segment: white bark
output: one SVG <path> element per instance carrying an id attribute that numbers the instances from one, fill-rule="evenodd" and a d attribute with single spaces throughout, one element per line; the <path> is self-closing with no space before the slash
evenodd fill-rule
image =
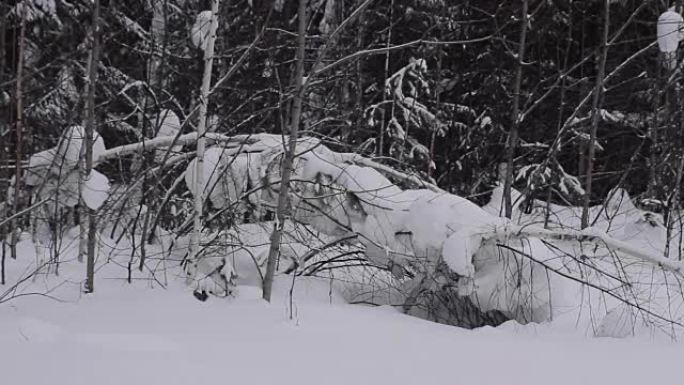
<path id="1" fill-rule="evenodd" d="M 159 87 L 159 89 L 163 89 L 163 82 L 160 82 L 159 73 L 159 69 L 161 65 L 161 50 L 166 28 L 166 22 L 164 12 L 165 0 L 152 0 L 153 16 L 150 30 L 151 32 L 153 42 L 152 53 L 148 68 L 148 82 L 153 87 Z"/>
<path id="2" fill-rule="evenodd" d="M 487 235 L 485 237 L 509 238 L 514 237 L 524 237 L 554 240 L 570 240 L 579 242 L 584 241 L 599 244 L 603 244 L 612 251 L 619 253 L 623 253 L 632 257 L 663 268 L 684 277 L 684 262 L 666 258 L 660 255 L 649 253 L 643 250 L 633 246 L 628 243 L 611 237 L 607 234 L 596 230 L 590 227 L 583 230 L 574 230 L 562 229 L 551 230 L 527 226 L 513 226 L 498 229 Z"/>
<path id="3" fill-rule="evenodd" d="M 195 179 L 195 186 L 200 193 L 196 194 L 194 198 L 194 206 L 195 212 L 189 252 L 192 260 L 196 260 L 200 252 L 200 243 L 202 227 L 202 215 L 204 203 L 204 190 L 200 187 L 204 185 L 203 179 L 204 155 L 206 144 L 206 139 L 205 135 L 207 118 L 208 100 L 210 89 L 214 55 L 214 49 L 218 24 L 218 20 L 219 0 L 212 0 L 212 14 L 209 35 L 206 48 L 204 51 L 204 69 L 200 94 L 200 101 L 199 120 L 197 130 L 197 151 Z"/>

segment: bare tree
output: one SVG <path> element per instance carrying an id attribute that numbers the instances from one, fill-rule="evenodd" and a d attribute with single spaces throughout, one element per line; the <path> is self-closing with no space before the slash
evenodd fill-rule
<path id="1" fill-rule="evenodd" d="M 161 95 L 161 91 L 165 89 L 165 84 L 164 79 L 161 75 L 166 42 L 166 24 L 167 0 L 154 0 L 151 5 L 152 7 L 152 22 L 150 28 L 151 38 L 152 38 L 147 68 L 147 82 L 157 98 Z M 146 243 L 152 238 L 152 231 L 148 237 L 148 232 L 150 225 L 151 208 L 154 204 L 153 200 L 148 200 L 148 177 L 147 172 L 144 172 L 143 179 L 141 203 L 148 207 L 144 214 L 142 229 L 142 234 L 140 244 L 140 251 L 139 270 L 143 271 L 145 264 L 147 253 Z M 141 132 L 144 137 L 150 136 L 148 131 L 150 124 L 149 120 L 146 115 L 150 101 L 149 94 L 145 92 L 143 98 L 143 107 L 140 112 L 140 117 L 139 121 L 142 126 Z M 155 136 L 160 127 L 165 116 L 161 116 L 161 114 L 157 114 L 151 136 Z M 141 169 L 145 170 L 148 164 L 148 157 L 143 156 Z M 156 108 L 154 112 L 159 112 Z"/>
<path id="2" fill-rule="evenodd" d="M 81 218 L 80 246 L 79 251 L 81 255 L 85 252 L 86 258 L 86 274 L 85 293 L 92 293 L 94 289 L 94 278 L 95 248 L 97 225 L 96 217 L 97 211 L 87 206 L 83 198 L 85 180 L 90 177 L 93 169 L 93 148 L 95 125 L 95 98 L 98 73 L 98 67 L 100 59 L 100 0 L 95 0 L 93 6 L 91 48 L 90 58 L 88 66 L 88 79 L 86 84 L 87 90 L 85 126 L 85 140 L 81 150 L 80 204 L 86 216 Z"/>
<path id="3" fill-rule="evenodd" d="M 513 180 L 514 158 L 519 135 L 518 130 L 521 119 L 520 112 L 520 96 L 526 41 L 529 20 L 528 19 L 528 11 L 529 5 L 528 0 L 522 0 L 522 7 L 520 23 L 521 27 L 518 50 L 516 57 L 516 71 L 514 83 L 512 118 L 512 123 L 508 137 L 506 153 L 506 158 L 507 164 L 505 172 L 504 189 L 504 194 L 505 216 L 510 219 L 512 215 L 512 207 L 511 188 Z"/>
<path id="4" fill-rule="evenodd" d="M 6 57 L 5 53 L 6 49 L 6 13 L 4 5 L 0 5 L 0 81 L 5 81 L 4 70 L 6 67 Z M 7 250 L 5 244 L 6 230 L 5 226 L 0 226 L 0 234 L 3 238 L 3 241 L 0 259 L 0 284 L 5 285 L 5 263 Z M 5 140 L 3 137 L 0 141 L 0 166 L 4 166 L 6 161 L 5 156 Z M 4 203 L 0 209 L 0 215 L 5 216 L 8 209 Z M 3 168 L 2 179 L 6 178 L 4 167 Z M 0 98 L 4 98 L 4 93 L 0 93 Z M 4 195 L 5 199 L 8 196 Z"/>
<path id="5" fill-rule="evenodd" d="M 588 227 L 590 219 L 589 216 L 593 177 L 593 165 L 595 153 L 597 136 L 598 125 L 601 117 L 599 110 L 603 93 L 608 46 L 609 27 L 610 15 L 610 0 L 604 0 L 604 20 L 600 54 L 599 55 L 598 72 L 593 95 L 591 117 L 591 123 L 590 140 L 588 146 L 588 154 L 586 160 L 586 177 L 581 224 L 582 229 Z"/>
<path id="6" fill-rule="evenodd" d="M 16 137 L 16 152 L 13 208 L 15 213 L 18 213 L 20 209 L 21 187 L 23 148 L 23 109 L 22 98 L 23 86 L 24 54 L 25 50 L 27 7 L 23 7 L 21 19 L 20 33 L 18 54 L 17 75 L 15 93 L 16 117 L 16 123 L 15 127 Z M 18 240 L 17 224 L 13 221 L 10 226 L 12 232 L 11 239 L 11 258 L 17 259 L 17 252 L 16 247 Z"/>
<path id="7" fill-rule="evenodd" d="M 211 20 L 206 45 L 204 48 L 204 69 L 200 93 L 199 116 L 199 120 L 197 128 L 197 138 L 195 170 L 195 184 L 197 192 L 194 197 L 194 214 L 193 229 L 190 244 L 190 256 L 194 261 L 198 258 L 200 251 L 200 243 L 202 227 L 202 217 L 204 202 L 204 182 L 203 178 L 204 162 L 204 157 L 206 145 L 206 129 L 208 102 L 209 97 L 214 56 L 214 49 L 218 24 L 218 20 L 219 0 L 213 0 L 211 10 Z"/>
<path id="8" fill-rule="evenodd" d="M 303 93 L 305 84 L 304 77 L 304 68 L 306 33 L 306 0 L 299 0 L 298 13 L 298 33 L 297 38 L 298 42 L 295 80 L 296 84 L 290 123 L 288 146 L 282 163 L 280 187 L 276 212 L 276 220 L 271 237 L 266 272 L 263 283 L 263 298 L 270 302 L 271 298 L 273 281 L 276 265 L 276 261 L 280 252 L 280 243 L 285 222 L 289 216 L 289 201 L 288 197 L 290 180 L 297 142 L 298 132 L 301 119 Z"/>

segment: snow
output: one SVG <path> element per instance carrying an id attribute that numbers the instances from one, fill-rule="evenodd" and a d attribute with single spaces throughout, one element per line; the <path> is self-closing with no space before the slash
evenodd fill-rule
<path id="1" fill-rule="evenodd" d="M 643 259 L 668 267 L 662 258 L 664 230 L 654 225 L 658 220 L 636 209 L 624 191 L 617 190 L 604 210 L 601 206 L 592 208 L 592 217 L 599 217 L 596 227 L 581 233 L 566 229 L 579 228 L 580 208 L 549 205 L 552 211 L 549 229 L 543 229 L 545 202 L 534 202 L 531 215 L 519 210 L 521 193 L 513 191 L 515 221 L 500 218 L 502 189 L 495 189 L 490 204 L 483 208 L 459 196 L 425 190 L 402 190 L 375 169 L 352 164 L 353 158 L 334 153 L 314 139 L 306 138 L 301 140 L 297 151 L 303 154 L 294 162 L 293 189 L 297 192 L 292 200 L 294 218 L 329 236 L 343 236 L 351 230 L 363 247 L 367 260 L 401 277 L 409 270 L 414 278 L 398 283 L 405 296 L 411 297 L 416 285 L 439 292 L 452 283 L 458 296 L 467 298 L 483 311 L 497 310 L 506 317 L 523 323 L 552 321 L 559 324 L 575 323 L 577 327 L 597 335 L 623 335 L 628 329 L 632 333 L 651 333 L 653 329 L 670 334 L 680 335 L 683 329 L 672 330 L 666 319 L 684 324 L 684 313 L 680 309 L 681 288 L 677 286 L 678 276 L 657 270 Z M 257 181 L 267 180 L 272 187 L 279 182 L 279 165 L 282 154 L 282 139 L 273 138 L 262 143 L 266 148 L 254 166 L 245 160 L 234 162 L 235 170 L 222 174 L 219 182 L 244 186 L 244 180 L 253 174 L 264 175 Z M 223 149 L 216 147 L 207 155 L 208 170 L 216 170 Z M 273 205 L 276 194 L 267 187 L 258 201 Z M 234 200 L 241 189 L 232 191 L 223 187 L 217 198 Z M 618 307 L 625 302 L 642 307 L 641 311 L 620 312 Z M 221 266 L 206 266 L 206 275 Z M 593 241 L 585 242 L 587 237 L 606 241 Z M 622 250 L 617 261 L 613 252 Z"/>
<path id="2" fill-rule="evenodd" d="M 30 186 L 38 186 L 36 194 L 41 199 L 55 200 L 60 206 L 73 207 L 79 202 L 79 173 L 78 166 L 83 145 L 85 141 L 85 129 L 81 126 L 71 126 L 64 131 L 57 146 L 34 154 L 30 157 L 28 171 L 25 176 L 25 183 Z M 109 189 L 109 182 L 107 177 L 93 169 L 83 187 L 83 197 L 90 209 L 98 209 L 108 197 Z M 95 131 L 92 149 L 93 159 L 100 157 L 105 151 L 105 147 L 102 137 Z"/>
<path id="3" fill-rule="evenodd" d="M 524 327 L 510 323 L 496 329 L 466 330 L 409 317 L 390 307 L 372 307 L 344 304 L 334 290 L 329 297 L 328 281 L 300 278 L 295 283 L 293 318 L 289 317 L 289 276 L 276 281 L 274 301 L 270 304 L 261 301 L 258 288 L 241 286 L 239 297 L 198 302 L 181 287 L 149 288 L 150 281 L 129 285 L 116 278 L 119 274 L 110 267 L 101 270 L 95 294 L 60 302 L 42 296 L 29 296 L 0 305 L 0 363 L 4 383 L 11 384 L 161 384 L 214 384 L 226 381 L 239 384 L 455 384 L 572 385 L 676 383 L 681 375 L 679 362 L 684 350 L 682 343 L 667 341 L 596 339 L 556 333 L 545 325 Z M 69 291 L 75 291 L 78 285 L 70 284 Z"/>
<path id="4" fill-rule="evenodd" d="M 56 20 L 56 5 L 55 0 L 22 0 L 24 1 L 19 1 L 9 13 L 10 16 L 13 16 L 20 19 L 24 16 L 27 22 L 31 22 L 44 17 L 54 17 Z"/>
<path id="5" fill-rule="evenodd" d="M 660 51 L 663 52 L 665 57 L 663 63 L 668 69 L 672 70 L 676 67 L 677 61 L 677 56 L 676 52 L 684 34 L 682 30 L 684 27 L 684 20 L 680 14 L 672 10 L 668 10 L 659 16 L 657 24 L 657 31 L 658 43 Z"/>
<path id="6" fill-rule="evenodd" d="M 679 322 L 682 317 L 684 295 L 679 288 L 679 277 L 624 253 L 612 254 L 616 250 L 629 248 L 650 258 L 661 258 L 665 249 L 666 230 L 658 215 L 640 210 L 634 204 L 624 190 L 616 189 L 608 195 L 606 205 L 591 206 L 589 218 L 596 219 L 596 224 L 580 233 L 610 240 L 611 249 L 602 244 L 584 243 L 573 240 L 555 240 L 551 248 L 535 239 L 508 245 L 531 257 L 517 258 L 507 253 L 499 254 L 494 251 L 477 253 L 474 257 L 476 294 L 482 308 L 511 311 L 528 300 L 534 306 L 528 306 L 526 319 L 536 321 L 551 320 L 556 328 L 581 328 L 599 336 L 618 336 L 626 334 L 651 334 L 655 332 L 678 334 L 679 327 L 674 328 L 653 315 L 658 314 Z M 551 205 L 548 226 L 549 231 L 561 234 L 567 229 L 580 229 L 581 208 Z M 533 223 L 544 223 L 546 214 L 546 202 L 535 201 L 529 214 L 521 212 L 516 206 L 513 214 L 514 222 L 526 229 L 534 229 Z M 501 211 L 501 186 L 494 191 L 491 202 L 483 208 L 492 214 Z M 586 287 L 555 273 L 549 273 L 546 268 L 552 271 L 563 271 L 576 279 L 593 283 L 594 287 Z M 628 312 L 621 310 L 625 301 L 631 303 L 642 303 L 644 311 L 637 311 L 633 308 Z M 679 234 L 673 234 L 670 245 L 672 256 L 679 250 Z M 510 279 L 520 275 L 524 287 L 516 288 Z M 660 265 L 677 264 L 675 260 L 662 259 Z M 645 324 L 658 325 L 651 331 Z M 530 258 L 542 265 L 530 264 Z"/>
<path id="7" fill-rule="evenodd" d="M 488 213 L 466 199 L 452 194 L 441 194 L 425 191 L 409 208 L 409 212 L 405 219 L 405 226 L 413 235 L 414 249 L 419 252 L 426 252 L 428 259 L 434 260 L 440 256 L 457 274 L 471 278 L 474 272 L 471 262 L 472 256 L 480 247 L 482 239 L 478 234 L 483 233 L 500 223 L 500 219 Z"/>
<path id="8" fill-rule="evenodd" d="M 165 109 L 160 112 L 159 117 L 160 120 L 159 124 L 159 128 L 156 137 L 169 136 L 176 136 L 181 128 L 181 124 L 180 120 L 177 115 L 171 110 Z"/>
<path id="9" fill-rule="evenodd" d="M 94 210 L 98 210 L 107 199 L 109 196 L 109 191 L 110 187 L 108 178 L 101 173 L 92 169 L 90 174 L 86 180 L 83 186 L 82 196 L 83 200 L 90 209 Z"/>
<path id="10" fill-rule="evenodd" d="M 205 152 L 203 166 L 203 180 L 204 184 L 202 188 L 205 194 L 207 194 L 214 207 L 220 209 L 238 201 L 247 189 L 250 168 L 253 164 L 257 163 L 258 155 L 242 154 L 234 154 L 230 151 L 224 148 L 216 147 L 210 147 Z M 188 164 L 185 175 L 185 181 L 186 185 L 193 195 L 196 194 L 196 185 L 195 181 L 196 165 L 196 158 Z"/>
<path id="11" fill-rule="evenodd" d="M 681 37 L 681 33 L 680 31 L 684 22 L 684 18 L 678 13 L 670 10 L 665 12 L 659 16 L 657 24 L 657 30 L 658 42 L 661 52 L 673 52 L 677 50 Z"/>
<path id="12" fill-rule="evenodd" d="M 41 268 L 37 277 L 0 291 L 0 319 L 8 326 L 0 328 L 0 368 L 10 366 L 9 380 L 38 384 L 50 377 L 69 383 L 112 383 L 214 383 L 227 377 L 242 384 L 275 381 L 282 383 L 428 383 L 432 382 L 517 383 L 639 383 L 653 379 L 651 371 L 672 383 L 675 365 L 665 365 L 681 354 L 682 346 L 667 339 L 682 332 L 662 317 L 681 323 L 684 297 L 672 274 L 630 255 L 613 254 L 601 241 L 583 241 L 586 236 L 609 237 L 613 249 L 663 252 L 663 227 L 657 217 L 637 209 L 624 190 L 615 189 L 604 207 L 592 207 L 595 226 L 582 232 L 577 231 L 579 208 L 552 205 L 548 229 L 542 228 L 545 202 L 534 202 L 528 215 L 515 206 L 513 221 L 499 218 L 502 192 L 498 188 L 484 209 L 459 196 L 427 190 L 402 190 L 375 169 L 354 164 L 354 157 L 332 152 L 316 139 L 301 139 L 293 179 L 295 218 L 310 225 L 304 226 L 287 221 L 273 304 L 260 301 L 260 288 L 273 222 L 234 225 L 231 229 L 204 233 L 204 257 L 192 264 L 199 274 L 187 280 L 195 289 L 233 294 L 227 298 L 212 297 L 204 304 L 193 299 L 184 283 L 188 274 L 179 266 L 187 251 L 187 238 L 159 229 L 158 244 L 147 244 L 147 269 L 133 271 L 132 284 L 126 283 L 126 266 L 137 265 L 139 257 L 128 232 L 119 244 L 107 237 L 112 229 L 104 229 L 98 238 L 96 294 L 83 297 L 81 287 L 84 267 L 75 261 L 79 229 L 69 230 L 59 244 L 60 276 Z M 206 152 L 204 181 L 217 187 L 208 198 L 219 208 L 242 198 L 248 185 L 278 180 L 283 138 L 264 136 L 261 155 L 235 154 L 235 148 L 210 147 Z M 512 320 L 499 327 L 468 331 L 408 317 L 397 310 L 412 299 L 416 289 L 424 292 L 415 302 L 422 318 L 420 307 L 436 306 L 435 315 L 449 305 L 430 302 L 432 294 L 454 293 L 455 306 L 468 300 L 482 312 L 495 310 Z M 20 242 L 19 261 L 8 261 L 10 286 L 51 258 L 50 249 L 32 243 L 29 235 Z M 303 199 L 352 228 L 351 234 L 299 211 Z M 93 174 L 86 198 L 90 207 L 98 207 L 106 197 L 106 178 Z M 36 167 L 47 167 L 51 152 L 34 157 Z M 184 178 L 192 191 L 194 166 L 192 161 Z M 35 363 L 36 359 L 46 371 L 30 371 L 23 362 Z M 542 241 L 544 233 L 577 235 Z M 381 305 L 377 307 L 348 305 L 348 300 Z M 267 189 L 254 201 L 275 199 Z M 321 247 L 336 239 L 344 240 L 321 252 Z M 618 337 L 623 341 L 588 337 Z M 355 257 L 364 250 L 367 260 Z M 283 275 L 287 271 L 309 275 Z M 79 133 L 74 127 L 66 137 Z M 270 371 L 260 370 L 267 361 Z M 288 293 L 294 287 L 291 306 Z"/>
<path id="13" fill-rule="evenodd" d="M 475 269 L 472 263 L 472 257 L 477 252 L 481 245 L 482 241 L 482 237 L 467 230 L 465 231 L 461 230 L 453 233 L 447 239 L 443 241 L 441 253 L 444 260 L 453 272 L 465 277 L 471 277 L 475 274 Z"/>
<path id="14" fill-rule="evenodd" d="M 52 148 L 32 155 L 29 160 L 29 164 L 23 181 L 29 186 L 37 186 L 45 180 L 46 175 L 54 169 L 59 174 L 59 166 L 55 161 L 56 150 Z"/>
<path id="15" fill-rule="evenodd" d="M 72 126 L 65 130 L 56 149 L 56 154 L 58 161 L 62 163 L 65 167 L 70 168 L 76 167 L 80 158 L 81 149 L 85 140 L 85 129 L 81 126 Z M 105 151 L 105 146 L 100 134 L 94 131 L 94 139 L 92 149 L 93 159 L 98 159 Z"/>
<path id="16" fill-rule="evenodd" d="M 368 257 L 429 249 L 461 277 L 456 283 L 458 292 L 470 296 L 483 310 L 499 310 L 520 321 L 541 321 L 522 325 L 511 321 L 492 329 L 490 326 L 470 331 L 403 315 L 396 305 L 404 304 L 405 297 L 392 288 L 398 285 L 389 272 L 368 267 L 341 267 L 313 277 L 278 275 L 271 305 L 261 300 L 260 275 L 268 251 L 268 237 L 274 223 L 245 224 L 206 237 L 217 237 L 200 266 L 204 276 L 229 261 L 229 268 L 224 271 L 236 274 L 234 296 L 223 298 L 211 297 L 206 303 L 194 299 L 184 284 L 184 273 L 178 264 L 187 247 L 183 238 L 170 242 L 174 234 L 160 234 L 160 244 L 148 245 L 148 257 L 165 255 L 161 250 L 170 250 L 166 259 L 152 258 L 142 273 L 135 269 L 132 284 L 126 282 L 126 265 L 135 255 L 126 239 L 120 245 L 108 238 L 106 228 L 100 238 L 95 294 L 81 295 L 84 266 L 74 260 L 78 246 L 78 228 L 68 231 L 60 245 L 60 276 L 41 273 L 33 280 L 26 280 L 16 290 L 0 286 L 0 366 L 4 380 L 13 384 L 59 382 L 68 384 L 212 384 L 230 379 L 231 383 L 366 384 L 452 383 L 497 384 L 630 384 L 673 382 L 681 375 L 677 360 L 684 353 L 684 345 L 641 325 L 644 315 L 595 290 L 555 274 L 528 259 L 498 252 L 495 243 L 482 243 L 482 234 L 509 224 L 459 196 L 420 190 L 398 191 L 385 177 L 361 167 L 327 168 L 363 199 L 365 220 L 355 224 L 355 231 L 367 236 Z M 307 262 L 301 259 L 308 252 L 331 240 L 288 221 L 279 271 L 282 273 L 297 259 L 300 272 L 345 250 L 355 251 L 347 244 Z M 649 267 L 630 262 L 623 272 L 636 282 L 654 282 L 645 292 L 640 283 L 632 287 L 635 300 L 661 315 L 681 307 L 681 301 L 669 302 L 668 295 L 678 295 L 660 285 L 663 276 Z M 618 237 L 624 225 L 640 226 L 637 230 L 647 238 L 659 233 L 640 221 L 643 213 L 636 210 L 628 195 L 619 189 L 609 199 L 605 215 L 591 231 L 604 232 L 607 225 L 612 235 Z M 37 257 L 30 235 L 21 238 L 18 260 L 7 260 L 10 284 L 24 277 L 48 257 Z M 565 262 L 536 239 L 512 241 L 509 244 L 551 268 L 564 266 Z M 303 176 L 315 169 L 315 158 L 322 162 L 331 156 L 312 151 L 299 171 Z M 554 219 L 571 223 L 577 208 L 554 207 Z M 613 266 L 600 258 L 591 258 L 598 268 L 616 276 Z M 529 215 L 516 212 L 523 224 L 538 221 L 537 212 Z M 589 283 L 614 284 L 604 277 L 583 276 Z M 408 229 L 413 235 L 413 242 L 400 238 L 399 233 Z M 371 302 L 386 306 L 349 305 L 347 301 Z M 581 247 L 556 242 L 562 248 L 580 247 L 572 255 L 582 255 Z M 500 203 L 496 199 L 486 208 L 496 212 Z M 599 246 L 592 251 L 597 257 L 607 253 Z M 288 292 L 295 287 L 291 306 Z M 12 292 L 22 296 L 7 301 Z M 212 282 L 202 282 L 197 287 L 205 287 Z"/>
<path id="17" fill-rule="evenodd" d="M 159 127 L 155 137 L 176 137 L 181 129 L 181 122 L 177 115 L 171 110 L 165 109 L 160 112 L 158 118 L 158 123 Z M 155 163 L 162 163 L 167 156 L 167 152 L 169 152 L 169 147 L 160 147 L 155 152 Z M 172 156 L 181 152 L 183 145 L 175 145 L 171 147 L 169 156 Z M 136 164 L 136 168 L 141 165 Z"/>
<path id="18" fill-rule="evenodd" d="M 349 191 L 355 194 L 362 202 L 369 212 L 376 212 L 375 206 L 379 205 L 378 210 L 387 210 L 387 203 L 392 201 L 395 197 L 401 194 L 402 190 L 392 183 L 376 170 L 368 167 L 361 167 L 354 165 L 350 165 L 342 170 L 335 180 Z"/>

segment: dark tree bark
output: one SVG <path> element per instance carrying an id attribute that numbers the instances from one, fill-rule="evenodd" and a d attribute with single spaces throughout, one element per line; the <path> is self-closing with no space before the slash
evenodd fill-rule
<path id="1" fill-rule="evenodd" d="M 514 84 L 513 103 L 511 122 L 511 128 L 509 133 L 506 151 L 506 169 L 504 185 L 504 196 L 505 216 L 510 219 L 512 215 L 512 203 L 511 192 L 514 168 L 514 159 L 519 135 L 520 113 L 520 97 L 523 67 L 528 26 L 528 0 L 522 0 L 522 8 L 520 24 L 521 28 L 519 42 L 518 51 L 516 59 L 516 72 Z"/>
<path id="2" fill-rule="evenodd" d="M 604 0 L 604 20 L 600 54 L 599 55 L 598 72 L 593 95 L 591 117 L 591 127 L 590 138 L 586 163 L 586 175 L 585 190 L 581 223 L 581 227 L 585 228 L 589 226 L 589 211 L 591 200 L 595 151 L 600 114 L 599 110 L 603 93 L 604 81 L 608 47 L 608 41 L 610 14 L 610 0 Z"/>
<path id="3" fill-rule="evenodd" d="M 304 68 L 306 33 L 306 0 L 299 0 L 298 13 L 298 42 L 296 64 L 295 92 L 290 123 L 288 146 L 282 163 L 280 187 L 276 212 L 276 221 L 271 235 L 266 274 L 263 283 L 263 299 L 270 302 L 272 291 L 273 279 L 275 274 L 276 262 L 279 256 L 282 234 L 285 222 L 288 218 L 290 209 L 288 196 L 292 167 L 295 155 L 298 134 L 302 110 L 304 87 Z"/>
<path id="4" fill-rule="evenodd" d="M 96 87 L 98 75 L 98 67 L 100 59 L 100 0 L 95 0 L 93 5 L 92 28 L 92 40 L 87 87 L 86 113 L 85 126 L 85 151 L 83 151 L 85 156 L 84 163 L 84 174 L 86 178 L 90 177 L 93 167 L 93 148 L 95 125 L 95 103 Z M 97 226 L 97 211 L 87 207 L 81 197 L 81 202 L 87 214 L 87 221 L 86 225 L 87 229 L 86 262 L 86 275 L 85 292 L 90 293 L 94 292 L 94 275 L 95 253 Z M 81 237 L 82 241 L 84 236 L 82 232 Z"/>

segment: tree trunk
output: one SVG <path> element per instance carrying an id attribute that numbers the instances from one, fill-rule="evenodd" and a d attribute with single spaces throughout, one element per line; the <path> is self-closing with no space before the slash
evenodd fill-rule
<path id="1" fill-rule="evenodd" d="M 150 30 L 152 38 L 152 43 L 150 59 L 148 66 L 148 82 L 154 91 L 163 90 L 164 82 L 161 77 L 160 70 L 162 63 L 163 51 L 166 33 L 166 0 L 152 0 L 153 15 Z"/>
<path id="2" fill-rule="evenodd" d="M 205 193 L 203 187 L 204 183 L 203 179 L 204 157 L 206 142 L 206 137 L 205 139 L 207 114 L 214 55 L 214 49 L 218 24 L 218 20 L 219 0 L 212 0 L 212 16 L 206 49 L 204 51 L 204 68 L 200 96 L 199 119 L 197 130 L 197 136 L 195 172 L 194 218 L 190 244 L 190 256 L 194 261 L 198 258 L 200 251 L 200 243 L 202 228 L 202 217 Z"/>
<path id="3" fill-rule="evenodd" d="M 598 72 L 593 96 L 591 118 L 591 129 L 586 162 L 586 179 L 581 222 L 581 226 L 583 229 L 589 226 L 589 212 L 592 192 L 593 172 L 593 164 L 594 160 L 598 126 L 600 119 L 600 115 L 599 111 L 603 90 L 608 47 L 608 42 L 610 10 L 610 0 L 604 0 L 604 21 L 600 55 L 598 66 Z"/>
<path id="4" fill-rule="evenodd" d="M 285 222 L 289 216 L 289 202 L 288 198 L 290 178 L 296 149 L 297 139 L 302 109 L 302 102 L 304 90 L 304 68 L 306 33 L 306 0 L 299 0 L 298 13 L 298 40 L 296 70 L 296 85 L 291 117 L 288 145 L 281 167 L 281 178 L 276 215 L 276 221 L 271 235 L 266 274 L 263 283 L 263 299 L 270 302 L 271 298 L 273 280 L 275 273 L 276 261 L 279 256 L 282 234 Z"/>
<path id="5" fill-rule="evenodd" d="M 20 209 L 21 194 L 23 146 L 23 111 L 22 88 L 25 44 L 25 36 L 27 7 L 23 7 L 21 22 L 18 54 L 17 75 L 15 96 L 16 110 L 16 123 L 15 127 L 16 137 L 16 143 L 15 174 L 13 207 L 15 215 Z M 17 260 L 17 246 L 19 234 L 17 220 L 10 224 L 11 238 L 11 257 Z"/>
<path id="6" fill-rule="evenodd" d="M 506 151 L 506 161 L 507 165 L 504 183 L 504 197 L 505 215 L 508 219 L 512 217 L 512 209 L 513 205 L 511 195 L 514 167 L 514 158 L 518 140 L 518 129 L 520 121 L 520 96 L 522 76 L 522 72 L 524 60 L 526 41 L 528 22 L 528 0 L 522 0 L 521 27 L 516 65 L 516 72 L 514 86 L 513 103 L 512 116 L 511 121 L 512 125 L 509 133 Z"/>
<path id="7" fill-rule="evenodd" d="M 166 0 L 154 0 L 152 3 L 152 11 L 153 15 L 150 30 L 152 38 L 152 44 L 148 61 L 147 72 L 147 82 L 158 98 L 164 88 L 164 82 L 161 72 L 163 53 L 165 49 L 166 23 Z M 146 205 L 147 209 L 144 215 L 140 245 L 140 259 L 138 269 L 142 272 L 144 268 L 146 260 L 147 242 L 153 238 L 152 235 L 148 235 L 151 213 L 155 204 L 155 199 L 149 199 L 149 194 L 148 177 L 146 170 L 149 165 L 149 154 L 143 154 L 141 161 L 141 170 L 144 174 L 143 176 L 141 204 Z M 144 93 L 143 103 L 142 101 L 143 109 L 140 114 L 140 119 L 143 127 L 141 131 L 144 137 L 154 137 L 160 128 L 161 118 L 155 119 L 151 132 L 148 132 L 149 123 L 147 117 L 148 107 L 150 102 L 149 93 Z M 155 106 L 154 110 L 155 114 L 159 112 L 158 106 Z"/>
<path id="8" fill-rule="evenodd" d="M 100 0 L 95 0 L 93 5 L 92 28 L 92 42 L 90 58 L 88 69 L 87 91 L 84 148 L 82 147 L 81 152 L 83 157 L 82 162 L 81 188 L 83 188 L 85 180 L 90 177 L 93 167 L 93 148 L 95 125 L 95 101 L 99 59 L 100 53 Z M 96 219 L 97 211 L 92 209 L 88 208 L 83 199 L 83 190 L 81 190 L 80 204 L 86 216 L 82 216 L 81 232 L 80 239 L 81 243 L 85 241 L 86 245 L 80 247 L 80 251 L 85 252 L 86 256 L 86 275 L 85 292 L 90 293 L 94 292 L 94 280 L 95 246 L 97 230 L 97 226 Z"/>
<path id="9" fill-rule="evenodd" d="M 167 66 L 167 52 L 169 40 L 167 27 L 168 23 L 168 11 L 169 9 L 168 0 L 163 0 L 162 4 L 155 3 L 153 11 L 153 22 L 151 27 L 151 31 L 155 40 L 155 50 L 159 57 L 155 57 L 148 76 L 148 81 L 157 96 L 157 101 L 165 88 L 167 83 L 165 77 L 165 66 Z M 160 208 L 156 203 L 153 207 L 148 208 L 148 213 L 154 213 L 150 219 L 148 214 L 144 220 L 151 221 L 151 225 L 146 227 L 146 240 L 141 244 L 152 243 L 155 237 L 156 226 L 159 220 Z M 157 118 L 154 133 L 155 137 L 160 128 L 161 119 Z M 155 112 L 160 113 L 161 106 L 157 102 Z M 141 263 L 141 270 L 142 266 L 143 260 Z"/>
<path id="10" fill-rule="evenodd" d="M 6 49 L 5 45 L 6 35 L 6 18 L 5 14 L 6 10 L 4 5 L 0 5 L 0 82 L 4 82 L 5 78 L 6 60 L 5 55 Z M 0 265 L 0 284 L 5 285 L 5 272 L 6 248 L 6 226 L 2 225 L 0 228 L 1 243 L 2 245 Z M 4 169 L 6 162 L 5 156 L 6 152 L 6 146 L 5 139 L 3 136 L 0 140 L 0 167 L 3 167 L 2 177 L 4 181 L 3 182 L 9 179 L 6 175 Z M 4 206 L 4 210 L 2 212 L 2 218 L 4 218 L 7 213 L 8 207 Z M 7 195 L 0 195 L 0 199 L 4 199 L 7 203 Z M 4 194 L 8 191 L 4 191 L 0 194 Z"/>
<path id="11" fill-rule="evenodd" d="M 4 72 L 6 68 L 6 32 L 7 31 L 6 14 L 7 11 L 5 5 L 0 4 L 0 82 L 4 82 Z"/>
<path id="12" fill-rule="evenodd" d="M 357 60 L 356 65 L 356 84 L 355 107 L 355 113 L 356 117 L 355 122 L 355 127 L 361 127 L 364 113 L 363 108 L 363 89 L 364 83 L 363 64 L 363 60 Z M 359 15 L 358 30 L 356 41 L 356 47 L 359 52 L 363 49 L 365 29 L 365 18 L 363 14 Z M 359 7 L 363 2 L 363 0 L 358 1 Z"/>
<path id="13" fill-rule="evenodd" d="M 432 179 L 433 167 L 436 167 L 435 160 L 435 149 L 436 139 L 438 131 L 434 129 L 430 136 L 429 153 L 429 160 L 428 164 L 426 168 L 426 173 L 428 177 Z M 437 84 L 439 85 L 442 79 L 442 58 L 441 53 L 437 60 Z M 435 102 L 438 109 L 440 105 L 440 89 L 437 85 L 434 88 L 434 94 Z"/>
<path id="14" fill-rule="evenodd" d="M 391 0 L 390 5 L 387 37 L 385 47 L 387 50 L 385 54 L 384 69 L 384 79 L 388 79 L 389 78 L 390 60 L 390 49 L 392 38 L 394 0 Z M 385 123 L 388 121 L 384 107 L 381 111 L 381 121 L 378 135 L 379 137 L 377 148 L 377 156 L 382 158 L 384 151 Z M 385 86 L 384 81 L 381 85 L 383 102 L 388 99 L 384 88 Z"/>

